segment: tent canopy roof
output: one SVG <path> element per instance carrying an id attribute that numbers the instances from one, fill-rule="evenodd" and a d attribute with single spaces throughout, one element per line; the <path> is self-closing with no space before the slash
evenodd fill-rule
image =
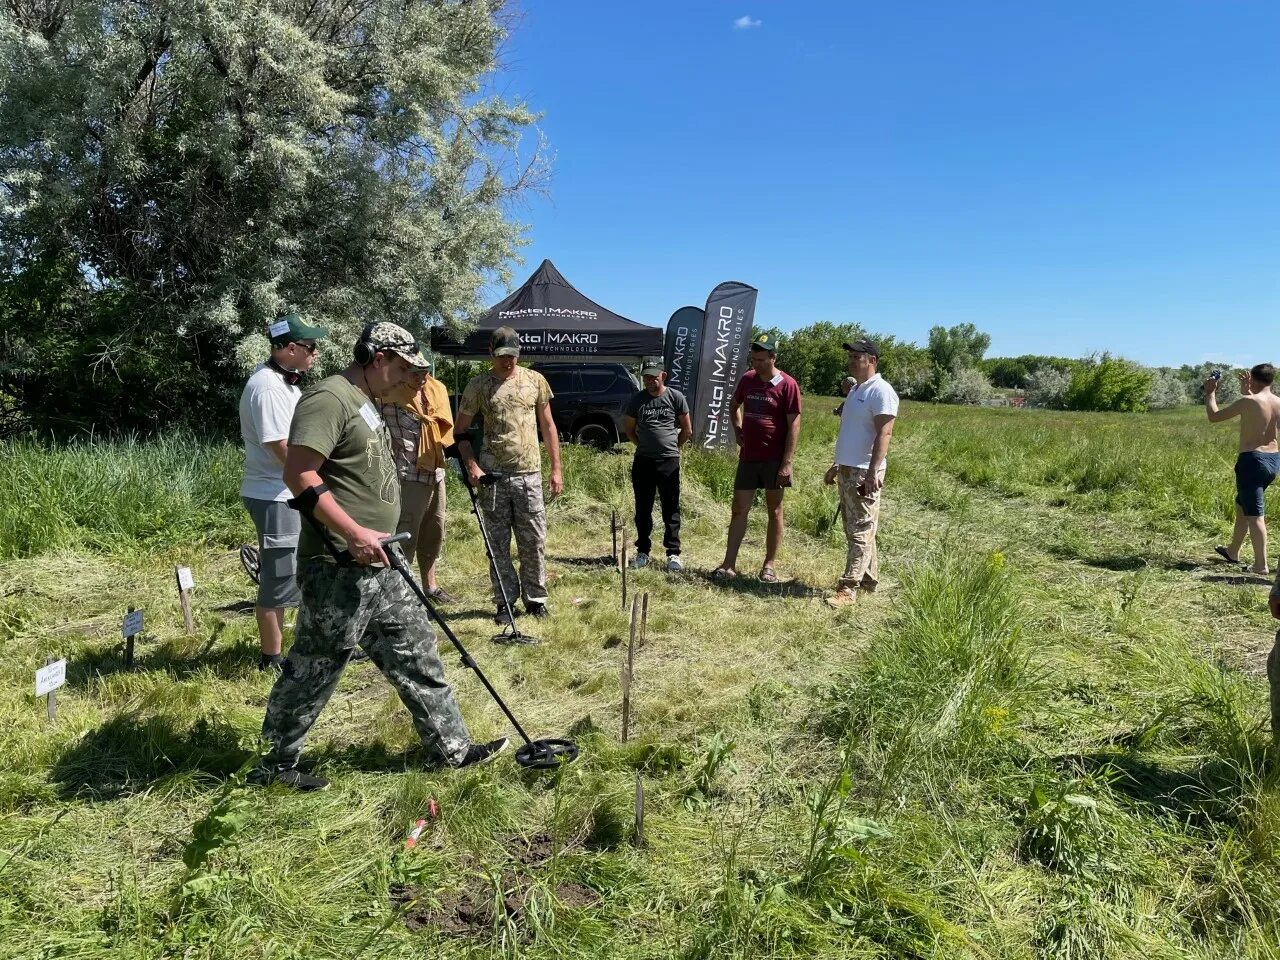
<path id="1" fill-rule="evenodd" d="M 468 358 L 487 358 L 489 337 L 497 327 L 512 327 L 522 339 L 521 358 L 548 360 L 561 359 L 582 362 L 610 359 L 629 359 L 662 355 L 664 335 L 660 328 L 646 326 L 621 316 L 592 301 L 570 284 L 549 260 L 544 260 L 524 284 L 489 310 L 480 320 L 475 330 L 460 343 L 446 336 L 439 327 L 432 330 L 432 350 L 445 355 Z"/>

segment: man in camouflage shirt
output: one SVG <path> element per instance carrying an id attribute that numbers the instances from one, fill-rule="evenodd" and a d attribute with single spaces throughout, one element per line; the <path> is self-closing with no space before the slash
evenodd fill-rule
<path id="1" fill-rule="evenodd" d="M 558 433 L 549 406 L 552 394 L 546 379 L 538 372 L 519 366 L 520 338 L 511 327 L 500 327 L 490 336 L 491 370 L 469 381 L 459 405 L 455 434 L 461 439 L 477 415 L 483 415 L 483 443 L 478 459 L 468 442 L 459 446 L 472 485 L 478 488 L 482 517 L 494 554 L 494 570 L 490 571 L 495 605 L 499 605 L 494 622 L 506 623 L 499 580 L 509 598 L 516 596 L 517 578 L 510 554 L 510 541 L 514 532 L 520 564 L 519 587 L 526 612 L 537 617 L 548 616 L 545 562 L 546 528 L 538 434 L 540 427 L 549 455 L 551 471 L 549 487 L 552 498 L 563 492 Z M 481 488 L 481 479 L 487 471 L 497 475 L 496 481 Z"/>
<path id="2" fill-rule="evenodd" d="M 298 548 L 301 601 L 294 643 L 268 700 L 262 734 L 272 747 L 250 779 L 260 785 L 277 782 L 302 790 L 324 789 L 329 781 L 296 769 L 308 732 L 329 699 L 356 647 L 360 646 L 398 692 L 432 761 L 459 768 L 491 758 L 507 746 L 507 739 L 473 745 L 440 661 L 435 636 L 426 612 L 388 561 L 381 542 L 396 527 L 400 511 L 400 488 L 387 429 L 378 411 L 379 399 L 407 379 L 411 367 L 425 365 L 414 336 L 396 324 L 378 323 L 366 327 L 355 347 L 355 361 L 340 374 L 324 379 L 300 399 L 292 422 L 283 480 L 305 507 L 309 490 L 313 516 L 327 528 L 337 549 L 351 554 L 351 564 L 338 562 L 312 525 L 304 522 Z"/>

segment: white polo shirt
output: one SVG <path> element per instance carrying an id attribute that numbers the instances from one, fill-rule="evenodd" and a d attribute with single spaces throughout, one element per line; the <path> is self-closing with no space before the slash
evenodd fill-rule
<path id="1" fill-rule="evenodd" d="M 301 394 L 299 387 L 287 384 L 282 375 L 265 364 L 260 364 L 246 384 L 240 400 L 239 415 L 242 435 L 245 445 L 245 472 L 241 487 L 241 496 L 250 499 L 269 501 L 286 501 L 291 495 L 283 480 L 283 464 L 262 444 L 288 439 L 291 420 Z"/>
<path id="2" fill-rule="evenodd" d="M 836 463 L 841 466 L 856 468 L 868 468 L 876 433 L 874 417 L 884 415 L 896 417 L 898 412 L 899 399 L 893 388 L 877 373 L 863 383 L 854 386 L 845 399 L 836 447 Z"/>

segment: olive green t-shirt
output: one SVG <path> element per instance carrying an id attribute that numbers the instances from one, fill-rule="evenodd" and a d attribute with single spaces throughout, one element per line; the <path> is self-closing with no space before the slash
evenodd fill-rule
<path id="1" fill-rule="evenodd" d="M 504 380 L 489 372 L 477 376 L 468 383 L 459 405 L 459 412 L 470 416 L 483 415 L 484 421 L 482 448 L 478 460 L 482 469 L 513 473 L 541 472 L 541 460 L 538 441 L 537 410 L 549 403 L 553 395 L 546 379 L 538 372 L 517 365 L 511 377 Z"/>
<path id="2" fill-rule="evenodd" d="M 342 375 L 325 378 L 302 396 L 295 410 L 289 436 L 289 445 L 309 448 L 326 457 L 318 472 L 341 507 L 361 526 L 390 534 L 396 530 L 400 512 L 400 490 L 388 430 L 378 410 L 359 389 Z M 299 540 L 298 555 L 300 560 L 314 558 L 332 560 L 320 537 L 304 519 Z M 345 549 L 347 543 L 335 532 L 329 531 L 338 549 Z"/>

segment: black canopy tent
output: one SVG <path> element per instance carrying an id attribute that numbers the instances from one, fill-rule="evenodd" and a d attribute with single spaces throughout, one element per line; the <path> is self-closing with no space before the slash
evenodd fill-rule
<path id="1" fill-rule="evenodd" d="M 641 324 L 616 314 L 589 299 L 569 283 L 549 260 L 545 260 L 524 284 L 488 311 L 480 320 L 475 330 L 460 343 L 446 335 L 442 328 L 433 328 L 431 348 L 437 353 L 457 359 L 477 360 L 488 358 L 489 337 L 497 327 L 512 327 L 522 338 L 521 359 L 549 362 L 613 362 L 634 363 L 642 358 L 663 355 L 664 333 L 662 329 Z"/>

